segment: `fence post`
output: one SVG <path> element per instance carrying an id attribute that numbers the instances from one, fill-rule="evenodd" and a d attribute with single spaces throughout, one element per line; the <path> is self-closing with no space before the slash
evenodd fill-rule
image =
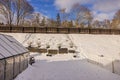
<path id="1" fill-rule="evenodd" d="M 21 28 L 23 28 L 22 30 L 23 34 L 25 31 L 24 27 Z"/>
<path id="2" fill-rule="evenodd" d="M 68 33 L 70 33 L 70 28 L 68 28 Z"/>
<path id="3" fill-rule="evenodd" d="M 9 32 L 12 32 L 12 27 L 10 26 Z"/>
<path id="4" fill-rule="evenodd" d="M 78 28 L 79 34 L 81 32 L 80 29 L 81 28 Z"/>
<path id="5" fill-rule="evenodd" d="M 47 27 L 44 29 L 46 29 L 46 33 L 48 33 Z"/>
<path id="6" fill-rule="evenodd" d="M 114 61 L 112 61 L 112 73 L 115 73 L 114 68 Z"/>
<path id="7" fill-rule="evenodd" d="M 36 33 L 36 27 L 34 27 L 34 33 Z"/>
<path id="8" fill-rule="evenodd" d="M 88 32 L 89 30 L 89 34 L 91 34 L 91 29 L 89 27 Z"/>
<path id="9" fill-rule="evenodd" d="M 57 33 L 59 33 L 59 28 L 57 28 Z"/>

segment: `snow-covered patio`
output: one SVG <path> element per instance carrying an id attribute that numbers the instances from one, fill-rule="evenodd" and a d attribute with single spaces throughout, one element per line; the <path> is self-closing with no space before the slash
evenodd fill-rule
<path id="1" fill-rule="evenodd" d="M 35 59 L 36 59 L 36 63 L 31 66 L 16 78 L 15 80 L 120 80 L 120 76 L 112 73 L 106 70 L 89 63 L 85 60 L 83 58 L 83 60 L 79 58 L 77 59 L 73 58 L 73 55 L 72 54 L 60 55 L 56 55 L 52 57 L 48 57 L 44 54 L 40 55 L 38 54 L 34 55 L 36 56 Z"/>

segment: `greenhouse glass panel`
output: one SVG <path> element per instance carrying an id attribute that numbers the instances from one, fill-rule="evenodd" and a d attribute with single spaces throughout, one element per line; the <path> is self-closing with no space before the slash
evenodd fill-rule
<path id="1" fill-rule="evenodd" d="M 29 53 L 25 53 L 24 56 L 24 68 L 25 70 L 28 66 L 28 61 Z"/>
<path id="2" fill-rule="evenodd" d="M 7 39 L 15 43 L 21 47 L 24 52 L 28 52 L 28 50 L 21 44 L 15 39 L 14 38 L 10 36 L 6 36 Z"/>
<path id="3" fill-rule="evenodd" d="M 21 73 L 24 69 L 24 56 L 22 55 L 20 55 L 20 71 Z"/>
<path id="4" fill-rule="evenodd" d="M 4 71 L 5 67 L 4 69 L 5 65 L 5 61 L 4 60 L 0 60 L 0 80 L 4 80 Z"/>
<path id="5" fill-rule="evenodd" d="M 6 69 L 5 74 L 6 72 L 5 76 L 6 74 L 5 79 L 6 80 L 12 80 L 13 78 L 13 57 L 9 58 L 7 58 L 6 61 Z"/>
<path id="6" fill-rule="evenodd" d="M 19 56 L 15 56 L 14 59 L 15 57 L 14 68 L 14 77 L 16 77 L 19 73 L 20 72 L 19 69 L 20 64 L 19 63 Z"/>

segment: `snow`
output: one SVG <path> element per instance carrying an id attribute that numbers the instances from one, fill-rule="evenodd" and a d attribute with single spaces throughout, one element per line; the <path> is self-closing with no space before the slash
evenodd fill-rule
<path id="1" fill-rule="evenodd" d="M 74 43 L 79 49 L 80 52 L 81 50 L 80 54 L 81 56 L 81 54 L 84 55 L 84 58 L 87 58 L 88 62 L 90 62 L 97 65 L 110 71 L 115 73 L 120 74 L 120 69 L 119 71 L 120 65 L 120 45 L 117 44 L 120 44 L 120 36 L 118 35 L 80 35 L 72 34 L 69 36 L 73 38 L 72 39 Z M 103 57 L 100 56 L 103 55 Z M 115 62 L 118 61 L 117 63 Z M 116 71 L 113 70 L 115 69 Z"/>
<path id="2" fill-rule="evenodd" d="M 87 63 L 83 66 L 89 66 L 87 65 L 96 66 L 100 68 L 100 69 L 102 68 L 108 70 L 108 72 L 112 73 L 113 72 L 120 75 L 120 44 L 120 36 L 118 35 L 100 35 L 82 34 L 40 34 L 22 33 L 5 33 L 12 36 L 16 39 L 26 47 L 28 47 L 30 42 L 32 42 L 32 46 L 35 47 L 37 47 L 39 42 L 41 43 L 41 48 L 46 48 L 47 45 L 50 45 L 50 49 L 57 49 L 60 44 L 62 48 L 66 48 L 70 49 L 70 44 L 73 43 L 73 49 L 77 51 L 76 55 L 80 57 L 78 61 L 77 62 L 79 61 L 79 66 L 82 70 L 82 68 L 80 67 L 82 63 L 86 62 Z M 52 62 L 61 60 L 62 61 L 67 63 L 67 61 L 69 66 L 69 62 L 73 62 L 73 64 L 76 63 L 76 59 L 74 62 L 73 55 L 71 54 L 68 55 L 70 56 L 66 55 L 55 55 L 54 58 L 48 57 L 45 56 L 47 55 L 42 55 L 42 56 L 37 58 L 39 59 L 38 66 L 41 60 L 47 60 L 49 61 L 42 63 L 44 64 L 40 64 L 41 66 L 46 63 L 48 62 L 52 63 Z M 102 75 L 105 72 L 100 72 L 102 73 L 97 73 Z M 98 80 L 95 78 L 91 80 Z M 78 73 L 82 74 L 83 73 L 77 72 L 78 75 Z M 94 75 L 95 75 L 97 71 L 96 70 Z M 33 69 L 33 67 L 29 67 L 32 69 Z M 89 67 L 84 67 L 87 68 L 89 69 Z M 118 80 L 116 79 L 112 79 L 113 80 Z M 104 79 L 102 79 L 100 80 L 106 80 Z M 110 79 L 106 79 L 107 80 L 111 80 Z M 47 67 L 44 68 L 47 69 Z M 93 72 L 95 71 L 93 70 L 92 70 Z M 83 80 L 85 78 L 81 79 Z M 60 64 L 63 65 L 65 64 Z M 69 80 L 71 79 L 66 79 Z M 70 66 L 72 66 L 71 64 Z M 107 73 L 106 75 L 108 75 Z M 111 77 L 113 77 L 112 75 Z M 64 80 L 66 80 L 65 78 Z M 88 71 L 89 73 L 89 70 Z"/>
<path id="3" fill-rule="evenodd" d="M 120 59 L 119 56 L 120 58 L 120 45 L 117 44 L 120 44 L 120 36 L 118 35 L 81 35 L 71 34 L 73 35 L 69 35 L 72 36 L 73 39 L 72 39 L 75 44 L 80 47 L 84 54 L 85 53 L 87 55 L 91 54 L 92 55 L 104 55 L 106 57 L 111 58 L 115 59 L 113 58 L 118 59 Z"/>
<path id="4" fill-rule="evenodd" d="M 28 70 L 26 70 L 15 79 L 16 80 L 120 80 L 120 76 L 119 76 L 108 71 L 99 67 L 93 65 L 87 62 L 86 60 L 82 59 L 78 59 L 71 57 L 73 56 L 72 54 L 56 55 L 52 57 L 48 57 L 44 55 L 46 54 L 36 54 L 35 59 L 36 59 L 36 63 L 31 66 L 28 66 L 30 67 L 26 69 Z M 35 55 L 35 53 L 31 54 L 34 55 Z"/>
<path id="5" fill-rule="evenodd" d="M 41 43 L 42 46 L 46 46 L 46 44 L 51 45 L 53 46 L 51 47 L 57 47 L 59 43 L 60 44 L 63 46 L 69 46 L 70 41 L 69 40 L 66 36 L 66 35 L 57 34 L 59 35 L 50 34 L 49 35 L 47 34 L 22 34 L 21 36 L 18 32 L 18 34 L 8 34 L 11 35 L 15 38 L 25 46 L 28 47 L 28 43 L 31 42 L 32 42 L 32 46 L 35 47 L 37 47 L 37 44 L 39 41 L 43 43 Z"/>
<path id="6" fill-rule="evenodd" d="M 77 50 L 81 53 L 83 53 L 83 56 L 88 57 L 89 53 L 91 55 L 95 55 L 100 56 L 98 55 L 103 55 L 108 58 L 113 59 L 120 59 L 119 56 L 120 58 L 120 45 L 117 44 L 120 44 L 120 36 L 118 35 L 97 35 L 81 34 L 67 34 L 69 35 L 65 34 L 36 34 L 22 33 L 24 34 L 18 33 L 6 33 L 12 36 L 16 39 L 26 47 L 28 47 L 28 43 L 31 42 L 33 47 L 37 47 L 37 43 L 40 42 L 41 42 L 41 47 L 45 48 L 47 43 L 48 44 L 52 47 L 55 48 L 57 48 L 59 44 L 63 47 L 67 47 L 68 48 L 70 47 L 70 43 L 73 42 L 75 47 L 76 46 L 77 46 Z"/>

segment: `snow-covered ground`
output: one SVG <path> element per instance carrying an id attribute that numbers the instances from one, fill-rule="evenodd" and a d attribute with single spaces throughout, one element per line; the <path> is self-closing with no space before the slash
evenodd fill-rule
<path id="1" fill-rule="evenodd" d="M 119 70 L 120 66 L 120 44 L 119 46 L 120 42 L 120 36 L 118 35 L 84 35 L 70 34 L 72 35 L 68 35 L 72 38 L 73 41 L 79 49 L 81 55 L 82 53 L 88 60 L 90 62 L 100 66 L 101 67 L 102 67 L 110 71 L 115 73 L 120 74 L 120 68 Z M 100 56 L 103 55 L 102 57 Z"/>
<path id="2" fill-rule="evenodd" d="M 47 70 L 53 73 L 48 73 L 50 74 L 54 74 L 54 73 L 51 68 L 55 66 L 57 64 L 62 65 L 62 66 L 56 68 L 58 68 L 58 69 L 62 67 L 62 69 L 67 67 L 70 66 L 69 68 L 71 69 L 71 73 L 69 71 L 65 71 L 63 70 L 65 74 L 63 75 L 62 74 L 62 73 L 59 74 L 59 70 L 57 71 L 56 69 L 54 70 L 58 72 L 56 73 L 55 73 L 56 78 L 53 79 L 52 77 L 52 80 L 58 80 L 60 79 L 55 79 L 58 78 L 58 75 L 62 75 L 62 76 L 66 75 L 66 76 L 70 75 L 66 73 L 70 73 L 71 75 L 69 76 L 70 78 L 72 74 L 75 78 L 76 77 L 74 80 L 78 80 L 80 79 L 76 79 L 78 76 L 78 74 L 82 75 L 83 77 L 84 71 L 78 71 L 81 70 L 87 70 L 89 74 L 87 79 L 84 79 L 84 76 L 82 80 L 86 80 L 89 79 L 89 75 L 93 77 L 94 78 L 89 80 L 110 80 L 105 78 L 108 74 L 109 76 L 113 74 L 111 73 L 113 72 L 117 74 L 120 74 L 120 36 L 118 35 L 99 35 L 81 34 L 35 34 L 15 33 L 7 33 L 7 34 L 12 36 L 15 38 L 25 46 L 27 47 L 31 41 L 33 47 L 37 47 L 39 42 L 41 43 L 41 47 L 44 48 L 45 48 L 48 43 L 50 46 L 50 48 L 54 49 L 58 48 L 58 45 L 60 45 L 63 47 L 70 48 L 70 44 L 73 43 L 75 49 L 80 58 L 76 60 L 75 61 L 72 54 L 64 55 L 57 55 L 51 58 L 52 57 L 47 57 L 44 55 L 42 55 L 38 57 L 36 57 L 38 61 L 35 65 L 39 65 L 43 67 L 40 68 L 41 71 L 41 69 L 45 70 L 45 71 L 42 71 L 41 76 L 44 75 L 43 77 L 38 77 L 43 80 L 51 80 L 51 79 L 43 79 L 44 77 L 48 76 L 50 77 L 53 75 L 48 75 L 48 74 L 45 76 L 44 73 Z M 32 70 L 33 68 L 33 73 L 37 68 L 31 66 L 26 70 Z M 72 70 L 74 73 L 74 66 L 76 69 L 76 70 L 78 69 L 77 75 L 73 74 L 72 73 Z M 72 80 L 74 79 L 67 79 L 65 78 L 63 79 L 59 78 L 62 80 Z M 106 72 L 104 69 L 110 70 L 107 73 Z M 32 79 L 29 78 L 25 80 L 34 80 L 31 78 Z M 77 69 L 74 65 L 76 64 L 78 66 Z M 97 73 L 99 76 L 95 77 L 95 76 L 92 75 L 96 75 Z M 40 71 L 36 72 L 36 77 L 39 72 Z M 113 79 L 111 78 L 111 80 L 113 80 L 117 80 L 117 79 Z M 99 68 L 100 67 L 105 68 L 103 69 Z M 25 71 L 26 75 L 28 71 Z M 104 79 L 100 77 L 100 75 L 101 75 Z M 50 70 L 46 68 L 48 68 L 49 68 L 50 65 Z M 96 68 L 94 71 L 93 67 Z M 54 64 L 52 63 L 56 62 L 56 64 Z M 83 65 L 87 67 L 85 67 L 81 66 Z M 45 66 L 46 66 L 45 69 L 43 69 L 44 67 Z M 107 74 L 105 76 L 104 75 L 101 74 Z M 95 79 L 98 78 L 98 77 L 101 78 L 99 79 Z M 86 71 L 86 75 L 87 75 L 87 71 Z M 66 66 L 63 67 L 63 65 L 64 65 Z M 61 64 L 64 63 L 66 63 L 65 64 Z M 100 71 L 97 70 L 100 69 Z M 89 72 L 89 71 L 93 71 L 91 72 Z M 91 73 L 94 72 L 94 74 Z M 58 62 L 63 62 L 61 63 Z M 47 64 L 48 62 L 48 66 Z M 79 62 L 79 66 L 78 64 Z M 110 76 L 112 77 L 114 76 Z M 43 61 L 45 62 L 42 62 Z M 89 62 L 91 63 L 88 63 Z M 94 64 L 96 65 L 93 65 Z M 120 77 L 119 79 L 120 80 Z"/>
<path id="3" fill-rule="evenodd" d="M 73 55 L 72 54 L 56 55 L 52 57 L 48 57 L 44 54 L 36 54 L 35 60 L 36 58 L 36 63 L 31 66 L 28 66 L 30 67 L 26 69 L 28 70 L 26 70 L 15 79 L 16 80 L 120 80 L 120 76 L 112 73 L 106 70 L 99 67 L 93 65 L 87 62 L 85 61 L 87 60 L 81 59 L 77 59 L 73 58 Z"/>
<path id="4" fill-rule="evenodd" d="M 62 44 L 63 47 L 67 47 L 71 46 L 69 45 L 72 41 L 75 45 L 80 51 L 80 52 L 86 54 L 83 56 L 86 56 L 90 54 L 93 55 L 104 55 L 105 57 L 112 58 L 120 59 L 120 36 L 118 35 L 97 35 L 81 34 L 32 34 L 10 33 L 5 33 L 12 36 L 20 42 L 25 46 L 27 47 L 29 42 L 32 42 L 32 45 L 35 47 L 37 47 L 37 43 L 40 41 L 42 46 L 45 46 L 47 44 L 51 45 L 51 47 L 55 47 L 56 48 L 58 44 Z"/>

